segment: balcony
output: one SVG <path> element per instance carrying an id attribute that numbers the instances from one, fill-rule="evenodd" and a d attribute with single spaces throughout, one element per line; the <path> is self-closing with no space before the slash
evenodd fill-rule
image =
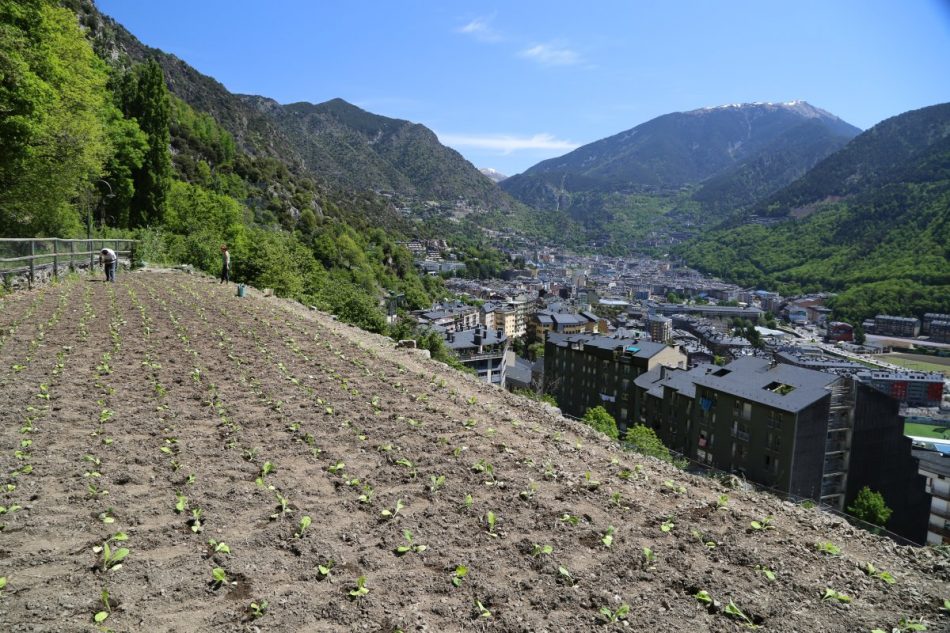
<path id="1" fill-rule="evenodd" d="M 731 436 L 742 441 L 747 442 L 750 440 L 750 433 L 746 432 L 735 429 L 731 430 Z"/>
<path id="2" fill-rule="evenodd" d="M 833 460 L 829 460 L 824 463 L 823 476 L 833 476 L 843 474 L 847 472 L 847 468 L 848 466 L 846 460 L 842 459 L 837 459 Z"/>
<path id="3" fill-rule="evenodd" d="M 842 453 L 848 451 L 849 447 L 847 443 L 842 441 L 834 441 L 830 442 L 826 442 L 825 453 L 827 454 L 838 453 Z"/>

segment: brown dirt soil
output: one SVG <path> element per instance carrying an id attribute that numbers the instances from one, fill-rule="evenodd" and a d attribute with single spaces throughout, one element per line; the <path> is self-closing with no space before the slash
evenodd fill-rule
<path id="1" fill-rule="evenodd" d="M 748 627 L 724 611 L 731 601 L 767 631 L 865 632 L 897 626 L 901 618 L 923 618 L 931 631 L 948 629 L 950 618 L 938 609 L 949 595 L 950 561 L 936 550 L 899 547 L 832 517 L 753 492 L 736 491 L 647 457 L 624 452 L 608 440 L 536 403 L 513 396 L 303 306 L 250 292 L 244 300 L 207 278 L 151 272 L 122 275 L 117 285 L 77 279 L 0 299 L 0 506 L 0 574 L 9 581 L 0 594 L 0 631 L 93 631 L 105 587 L 112 612 L 101 626 L 116 631 L 575 631 L 629 629 L 643 631 L 739 631 Z M 113 570 L 94 549 L 119 531 L 128 537 L 110 545 L 130 552 Z M 861 571 L 867 561 L 897 578 L 892 586 Z M 407 530 L 423 549 L 397 555 Z M 852 598 L 851 603 L 821 599 L 826 587 Z M 838 556 L 821 554 L 815 545 L 828 541 L 841 548 Z M 749 523 L 772 515 L 772 529 L 753 531 Z M 693 596 L 702 589 L 717 602 L 707 608 Z M 623 604 L 630 610 L 611 624 L 601 610 L 616 614 Z M 231 553 L 213 552 L 208 539 L 228 544 Z M 255 619 L 249 604 L 264 600 L 268 607 Z M 217 566 L 228 576 L 219 587 L 211 579 Z M 469 569 L 455 587 L 452 575 L 460 564 Z M 645 562 L 643 548 L 650 547 L 656 560 Z M 367 593 L 353 596 L 362 576 Z M 303 516 L 313 520 L 299 535 Z"/>

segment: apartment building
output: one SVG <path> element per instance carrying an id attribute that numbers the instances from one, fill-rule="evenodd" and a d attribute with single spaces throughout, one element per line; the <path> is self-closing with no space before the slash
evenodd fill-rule
<path id="1" fill-rule="evenodd" d="M 921 323 L 919 319 L 911 317 L 905 317 L 885 315 L 877 315 L 874 320 L 874 334 L 879 335 L 890 336 L 907 337 L 911 338 L 916 337 L 920 334 Z"/>
<path id="2" fill-rule="evenodd" d="M 940 407 L 943 398 L 944 388 L 944 374 L 906 371 L 868 370 L 855 373 L 855 378 L 902 403 L 914 407 Z"/>
<path id="3" fill-rule="evenodd" d="M 686 367 L 687 357 L 678 347 L 636 339 L 587 334 L 570 335 L 551 332 L 546 335 L 543 390 L 554 396 L 564 413 L 580 417 L 591 407 L 602 406 L 613 415 L 622 432 L 634 421 L 635 409 L 633 382 L 638 376 L 662 365 L 673 367 Z"/>
<path id="4" fill-rule="evenodd" d="M 926 545 L 945 545 L 950 544 L 950 459 L 939 451 L 925 450 L 914 450 L 913 455 L 918 461 L 920 474 L 926 478 L 926 491 L 931 497 L 931 503 L 929 509 L 926 540 Z"/>

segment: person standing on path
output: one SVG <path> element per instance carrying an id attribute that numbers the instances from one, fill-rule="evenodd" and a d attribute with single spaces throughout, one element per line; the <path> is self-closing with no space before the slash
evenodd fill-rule
<path id="1" fill-rule="evenodd" d="M 117 254 L 112 249 L 104 248 L 100 251 L 100 262 L 102 265 L 105 272 L 107 282 L 115 282 L 115 275 L 117 264 Z"/>
<path id="2" fill-rule="evenodd" d="M 220 283 L 229 283 L 230 261 L 230 255 L 227 244 L 221 246 L 222 264 L 221 278 Z"/>

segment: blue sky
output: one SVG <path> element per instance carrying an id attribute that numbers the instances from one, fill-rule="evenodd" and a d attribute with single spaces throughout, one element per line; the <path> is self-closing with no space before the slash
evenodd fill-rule
<path id="1" fill-rule="evenodd" d="M 434 0 L 367 1 L 251 0 L 98 0 L 98 6 L 147 44 L 174 54 L 235 92 L 265 95 L 283 103 L 341 98 L 375 113 L 425 124 L 477 166 L 492 167 L 510 175 L 581 145 L 625 130 L 661 114 L 729 103 L 804 99 L 864 129 L 907 110 L 950 100 L 950 0 L 874 0 L 594 1 L 441 2 Z"/>

